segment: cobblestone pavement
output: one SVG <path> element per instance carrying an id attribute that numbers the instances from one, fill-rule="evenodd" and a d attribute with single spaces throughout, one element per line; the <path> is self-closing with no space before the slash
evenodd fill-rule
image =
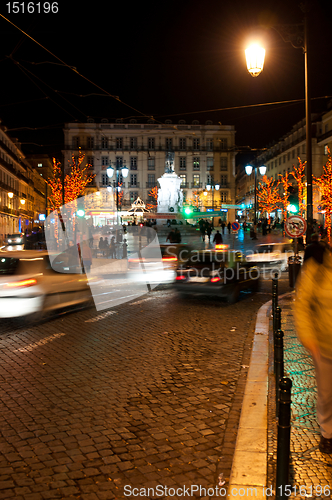
<path id="1" fill-rule="evenodd" d="M 216 300 L 198 298 L 190 300 L 179 299 L 170 288 L 158 289 L 134 301 L 98 314 L 93 308 L 70 313 L 29 328 L 13 328 L 12 323 L 2 321 L 0 337 L 0 431 L 0 499 L 39 500 L 53 498 L 107 499 L 124 497 L 124 486 L 146 488 L 161 485 L 169 487 L 196 485 L 214 487 L 221 471 L 227 483 L 231 468 L 257 310 L 262 304 L 271 299 L 271 288 L 268 282 L 260 293 L 244 295 L 239 302 L 231 306 Z M 198 491 L 196 495 L 203 497 L 205 493 Z"/>
<path id="2" fill-rule="evenodd" d="M 314 365 L 311 358 L 298 340 L 296 334 L 292 309 L 292 303 L 295 295 L 291 295 L 280 302 L 282 322 L 282 329 L 284 333 L 284 374 L 292 380 L 291 429 L 291 447 L 290 480 L 292 491 L 291 498 L 300 498 L 307 497 L 319 498 L 332 497 L 332 457 L 321 453 L 318 448 L 320 434 L 316 416 L 316 389 Z M 269 416 L 269 484 L 273 484 L 275 476 L 276 456 L 276 440 L 277 432 L 274 401 L 270 401 Z M 270 398 L 275 394 L 270 392 Z M 272 341 L 272 328 L 270 333 Z"/>

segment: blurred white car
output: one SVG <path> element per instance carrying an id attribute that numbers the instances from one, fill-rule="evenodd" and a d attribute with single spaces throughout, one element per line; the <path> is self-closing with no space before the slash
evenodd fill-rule
<path id="1" fill-rule="evenodd" d="M 267 244 L 261 244 L 256 247 L 253 253 L 247 254 L 246 259 L 247 261 L 260 268 L 264 268 L 266 270 L 286 271 L 288 268 L 288 258 L 294 255 L 294 248 L 292 243 L 271 243 Z M 303 260 L 304 253 L 303 251 L 298 253 Z"/>
<path id="2" fill-rule="evenodd" d="M 21 233 L 15 233 L 13 234 L 8 234 L 5 240 L 7 246 L 8 245 L 12 246 L 15 245 L 23 245 L 24 243 L 24 235 Z"/>
<path id="3" fill-rule="evenodd" d="M 35 250 L 23 250 L 21 251 L 0 252 L 0 318 L 6 318 L 23 317 L 37 314 L 40 316 L 58 309 L 91 301 L 91 294 L 87 279 L 80 266 L 68 267 L 68 262 L 62 253 L 54 259 L 51 268 L 48 252 Z"/>

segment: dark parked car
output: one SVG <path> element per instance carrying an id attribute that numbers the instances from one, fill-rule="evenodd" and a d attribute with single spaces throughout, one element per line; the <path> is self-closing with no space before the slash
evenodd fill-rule
<path id="1" fill-rule="evenodd" d="M 236 250 L 211 250 L 192 250 L 186 262 L 179 265 L 176 272 L 174 287 L 181 295 L 192 295 L 196 294 L 211 295 L 222 298 L 226 298 L 229 303 L 235 303 L 238 299 L 241 291 L 248 290 L 257 291 L 259 287 L 259 270 L 254 266 L 248 263 L 242 253 Z"/>

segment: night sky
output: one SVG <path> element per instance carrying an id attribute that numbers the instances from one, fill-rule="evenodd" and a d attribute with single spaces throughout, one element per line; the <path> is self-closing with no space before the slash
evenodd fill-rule
<path id="1" fill-rule="evenodd" d="M 170 118 L 175 125 L 181 118 L 191 123 L 195 118 L 203 124 L 209 119 L 216 123 L 236 125 L 236 145 L 263 148 L 289 131 L 294 123 L 304 117 L 304 102 L 248 108 L 253 104 L 304 99 L 304 57 L 301 49 L 293 49 L 269 25 L 302 23 L 303 15 L 297 0 L 240 1 L 236 0 L 180 0 L 132 2 L 99 1 L 89 2 L 58 1 L 59 13 L 8 13 L 8 2 L 1 0 L 0 13 L 44 46 L 51 54 L 32 41 L 4 19 L 0 18 L 0 61 L 1 75 L 0 118 L 11 136 L 20 139 L 25 153 L 46 153 L 59 156 L 63 140 L 62 125 L 69 121 L 86 121 L 87 117 L 112 119 L 133 117 L 139 119 L 152 116 L 161 123 Z M 324 96 L 332 96 L 332 47 L 331 26 L 332 2 L 316 0 L 310 4 L 310 39 L 312 112 L 323 110 L 329 99 L 315 99 Z M 244 54 L 246 41 L 255 28 L 264 38 L 267 51 L 264 70 L 259 77 L 253 78 L 247 73 Z M 83 75 L 86 79 L 57 60 L 54 55 Z M 44 2 L 34 2 L 36 10 L 43 7 Z M 241 109 L 218 110 L 228 107 Z M 29 2 L 23 2 L 26 10 Z"/>

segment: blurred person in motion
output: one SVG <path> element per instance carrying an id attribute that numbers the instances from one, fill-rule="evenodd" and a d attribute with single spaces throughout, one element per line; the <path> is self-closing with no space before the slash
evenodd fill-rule
<path id="1" fill-rule="evenodd" d="M 213 239 L 213 243 L 216 243 L 214 244 L 219 245 L 223 243 L 223 239 L 221 234 L 220 233 L 218 229 Z"/>
<path id="2" fill-rule="evenodd" d="M 306 262 L 309 258 L 313 258 L 315 259 L 317 263 L 322 264 L 323 262 L 323 257 L 325 249 L 325 244 L 319 242 L 319 234 L 315 233 L 311 235 L 311 243 L 307 245 L 306 249 L 305 250 L 304 257 L 303 261 Z"/>
<path id="3" fill-rule="evenodd" d="M 113 236 L 112 235 L 109 247 L 109 255 L 111 259 L 117 258 L 116 257 L 116 246 L 115 237 Z"/>
<path id="4" fill-rule="evenodd" d="M 92 252 L 90 247 L 86 239 L 83 239 L 83 241 L 81 245 L 81 255 L 84 267 L 86 273 L 89 273 L 91 268 L 92 262 Z"/>
<path id="5" fill-rule="evenodd" d="M 173 242 L 177 243 L 181 243 L 181 235 L 180 231 L 176 228 L 175 230 L 174 237 L 175 241 Z"/>
<path id="6" fill-rule="evenodd" d="M 319 449 L 323 453 L 332 454 L 332 332 L 332 257 L 330 249 L 324 247 L 321 264 L 314 255 L 307 258 L 296 286 L 296 296 L 294 308 L 296 328 L 299 339 L 305 348 L 310 352 L 315 365 L 317 389 L 317 417 L 321 433 Z"/>
<path id="7" fill-rule="evenodd" d="M 171 229 L 170 233 L 167 235 L 166 242 L 169 241 L 171 243 L 175 243 L 175 234 L 174 229 Z"/>
<path id="8" fill-rule="evenodd" d="M 212 228 L 212 223 L 211 225 L 208 221 L 206 224 L 206 233 L 208 237 L 208 241 L 210 242 L 211 234 L 213 229 Z"/>

